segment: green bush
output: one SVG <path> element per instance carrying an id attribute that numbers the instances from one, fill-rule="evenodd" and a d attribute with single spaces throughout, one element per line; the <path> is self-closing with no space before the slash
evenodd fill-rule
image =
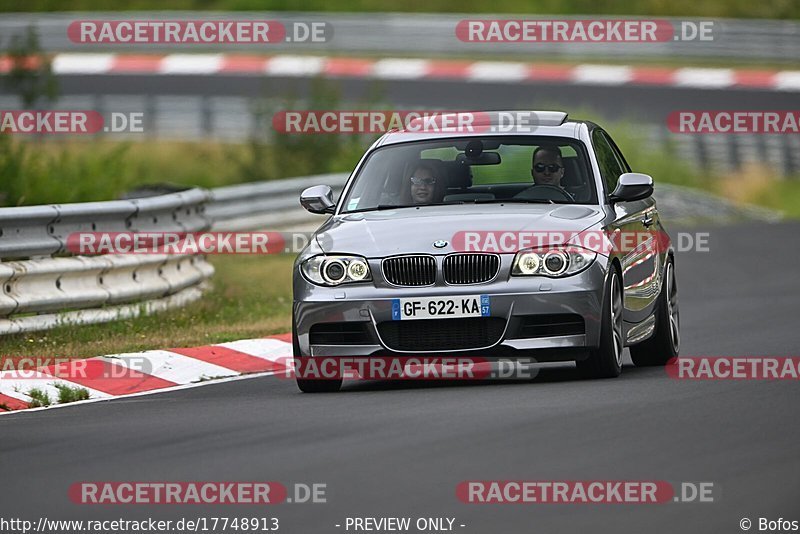
<path id="1" fill-rule="evenodd" d="M 88 390 L 84 388 L 76 386 L 71 386 L 64 384 L 57 383 L 53 385 L 59 390 L 59 398 L 58 402 L 62 404 L 80 401 L 83 400 L 88 400 L 90 396 Z"/>
<path id="2" fill-rule="evenodd" d="M 27 392 L 27 395 L 31 397 L 31 401 L 28 403 L 29 408 L 46 407 L 51 405 L 52 401 L 49 396 L 46 392 L 39 388 L 34 388 Z"/>
<path id="3" fill-rule="evenodd" d="M 281 133 L 274 130 L 272 120 L 275 113 L 288 110 L 300 110 L 296 98 L 290 96 L 277 105 L 272 101 L 265 100 L 254 110 L 260 129 L 255 137 L 247 143 L 247 149 L 243 155 L 233 157 L 238 175 L 246 176 L 248 181 L 268 180 L 333 172 L 348 172 L 353 169 L 369 143 L 368 136 L 341 134 L 291 134 Z M 310 94 L 306 108 L 310 110 L 325 110 L 341 108 L 341 96 L 337 88 L 322 78 L 318 78 L 312 81 Z"/>

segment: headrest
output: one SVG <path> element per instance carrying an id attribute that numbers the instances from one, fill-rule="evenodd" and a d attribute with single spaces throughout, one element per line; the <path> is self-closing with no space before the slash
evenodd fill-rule
<path id="1" fill-rule="evenodd" d="M 450 188 L 466 189 L 472 185 L 472 173 L 470 165 L 461 163 L 456 161 L 450 162 L 443 162 L 448 177 L 447 187 Z"/>
<path id="2" fill-rule="evenodd" d="M 581 175 L 579 163 L 577 157 L 563 157 L 562 160 L 564 167 L 564 175 L 561 181 L 562 186 L 578 186 L 583 185 L 584 182 Z"/>

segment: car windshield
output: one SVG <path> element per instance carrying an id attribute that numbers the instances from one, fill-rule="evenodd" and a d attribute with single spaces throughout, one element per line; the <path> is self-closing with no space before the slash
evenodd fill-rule
<path id="1" fill-rule="evenodd" d="M 520 203 L 597 204 L 596 189 L 590 173 L 584 145 L 578 140 L 558 137 L 528 136 L 511 138 L 493 137 L 479 138 L 473 137 L 397 144 L 379 148 L 370 155 L 360 170 L 342 203 L 342 213 L 450 204 Z"/>

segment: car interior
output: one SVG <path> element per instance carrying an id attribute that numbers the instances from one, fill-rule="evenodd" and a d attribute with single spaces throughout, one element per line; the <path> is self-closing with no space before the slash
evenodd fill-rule
<path id="1" fill-rule="evenodd" d="M 347 211 L 409 204 L 409 184 L 412 173 L 421 165 L 428 166 L 438 181 L 434 203 L 474 203 L 513 200 L 589 204 L 595 203 L 596 195 L 584 150 L 575 140 L 566 140 L 556 143 L 561 150 L 564 172 L 560 187 L 535 184 L 531 175 L 531 159 L 537 144 L 504 143 L 490 140 L 485 142 L 473 140 L 459 143 L 401 147 L 388 147 L 385 152 L 378 150 L 351 192 Z M 380 188 L 373 179 L 382 183 Z M 367 171 L 370 176 L 365 179 Z"/>

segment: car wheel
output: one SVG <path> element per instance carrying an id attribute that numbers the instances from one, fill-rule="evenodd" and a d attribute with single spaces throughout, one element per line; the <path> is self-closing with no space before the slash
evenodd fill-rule
<path id="1" fill-rule="evenodd" d="M 656 313 L 656 325 L 653 335 L 648 339 L 636 345 L 630 347 L 631 357 L 636 366 L 663 366 L 671 359 L 678 356 L 680 345 L 680 326 L 677 287 L 673 258 L 669 258 L 665 272 L 665 280 L 658 298 Z"/>
<path id="2" fill-rule="evenodd" d="M 342 379 L 305 379 L 295 376 L 296 382 L 299 389 L 305 393 L 331 393 L 339 391 L 343 382 Z M 293 356 L 295 360 L 301 358 L 298 339 L 296 335 L 296 330 L 293 316 L 292 327 Z"/>
<path id="3" fill-rule="evenodd" d="M 612 378 L 620 375 L 622 368 L 622 354 L 624 349 L 623 330 L 623 296 L 621 279 L 616 269 L 612 267 L 606 283 L 604 293 L 600 340 L 599 348 L 590 351 L 588 359 L 576 362 L 580 374 L 587 378 Z"/>

